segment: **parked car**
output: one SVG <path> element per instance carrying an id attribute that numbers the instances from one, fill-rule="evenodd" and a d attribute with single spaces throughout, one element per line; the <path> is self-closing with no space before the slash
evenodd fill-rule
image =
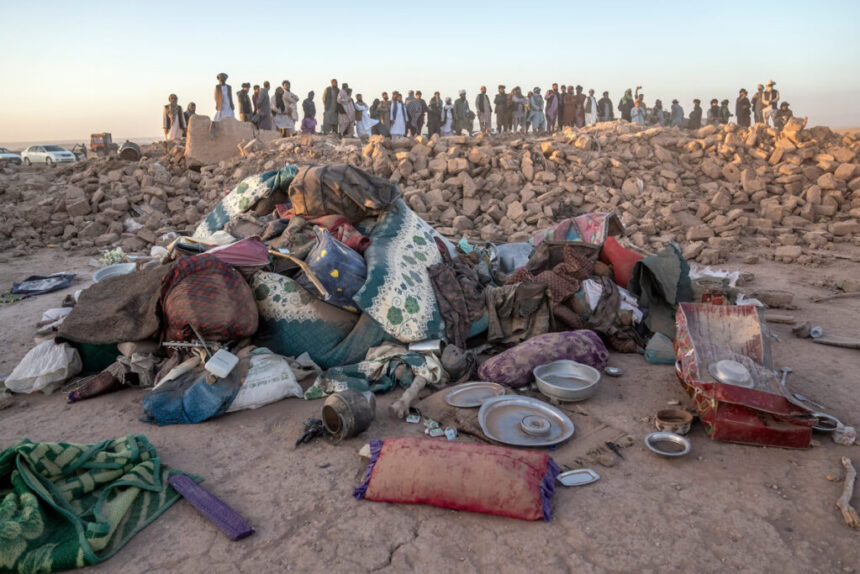
<path id="1" fill-rule="evenodd" d="M 57 145 L 34 145 L 27 148 L 21 155 L 25 165 L 38 164 L 54 165 L 58 163 L 66 163 L 78 161 L 76 156 L 71 152 Z"/>
<path id="2" fill-rule="evenodd" d="M 12 152 L 6 148 L 0 146 L 0 163 L 7 162 L 13 164 L 20 165 L 22 162 L 21 156 L 18 154 Z"/>

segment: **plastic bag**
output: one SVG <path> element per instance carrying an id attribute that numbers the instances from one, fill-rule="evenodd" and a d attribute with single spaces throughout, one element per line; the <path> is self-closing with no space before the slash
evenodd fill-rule
<path id="1" fill-rule="evenodd" d="M 5 381 L 5 386 L 11 391 L 19 393 L 30 393 L 40 390 L 49 395 L 65 381 L 81 372 L 82 368 L 82 361 L 77 351 L 67 343 L 57 344 L 51 339 L 41 343 L 28 352 Z"/>
<path id="2" fill-rule="evenodd" d="M 251 354 L 249 370 L 243 383 L 227 412 L 232 412 L 245 409 L 254 409 L 291 396 L 296 397 L 302 397 L 302 390 L 285 357 L 265 351 L 260 354 L 256 351 Z"/>

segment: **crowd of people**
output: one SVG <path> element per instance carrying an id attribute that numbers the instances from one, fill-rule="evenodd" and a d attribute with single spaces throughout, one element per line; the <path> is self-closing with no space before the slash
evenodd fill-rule
<path id="1" fill-rule="evenodd" d="M 738 126 L 747 127 L 753 122 L 766 124 L 780 130 L 793 115 L 788 102 L 780 102 L 780 95 L 773 81 L 758 85 L 756 93 L 750 98 L 746 89 L 740 89 L 732 114 L 729 99 L 712 99 L 705 115 L 699 99 L 693 99 L 693 108 L 687 117 L 678 99 L 673 99 L 669 109 L 664 109 L 662 101 L 656 98 L 652 107 L 647 107 L 641 85 L 627 90 L 616 105 L 605 90 L 599 100 L 592 88 L 585 94 L 582 86 L 552 84 L 544 95 L 537 86 L 525 93 L 518 85 L 509 91 L 501 84 L 491 101 L 486 86 L 482 86 L 471 107 L 465 90 L 460 90 L 458 98 L 442 98 L 438 91 L 426 102 L 420 90 L 409 90 L 405 99 L 399 91 L 384 92 L 368 106 L 361 93 L 355 94 L 348 84 L 332 79 L 322 96 L 323 107 L 321 133 L 339 136 L 364 138 L 376 134 L 395 138 L 420 135 L 426 127 L 428 135 L 446 135 L 468 133 L 546 133 L 616 120 L 616 108 L 621 119 L 635 124 L 674 127 L 695 130 L 706 124 L 727 124 L 733 116 Z M 301 103 L 303 118 L 299 124 L 299 97 L 291 91 L 291 83 L 286 80 L 269 96 L 270 84 L 267 80 L 261 86 L 243 83 L 237 95 L 238 108 L 234 103 L 232 88 L 227 82 L 228 75 L 220 72 L 214 94 L 216 112 L 214 121 L 237 116 L 240 121 L 253 122 L 260 130 L 277 130 L 285 137 L 299 133 L 314 134 L 318 127 L 315 94 L 312 90 Z M 163 115 L 164 139 L 178 139 L 185 135 L 189 119 L 197 110 L 193 102 L 183 111 L 175 94 L 171 94 Z"/>

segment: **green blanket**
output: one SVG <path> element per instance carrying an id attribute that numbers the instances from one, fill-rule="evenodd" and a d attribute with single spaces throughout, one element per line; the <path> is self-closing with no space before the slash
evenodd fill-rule
<path id="1" fill-rule="evenodd" d="M 41 573 L 81 567 L 106 560 L 179 498 L 179 494 L 168 485 L 167 477 L 177 472 L 162 465 L 155 449 L 143 435 L 130 436 L 90 445 L 60 443 L 33 443 L 26 439 L 0 453 L 0 572 Z"/>

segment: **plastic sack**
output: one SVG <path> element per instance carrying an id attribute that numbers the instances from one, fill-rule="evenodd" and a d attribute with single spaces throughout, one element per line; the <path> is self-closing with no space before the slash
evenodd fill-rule
<path id="1" fill-rule="evenodd" d="M 40 390 L 47 394 L 51 393 L 65 381 L 81 372 L 82 368 L 82 361 L 77 351 L 67 343 L 57 344 L 51 339 L 41 343 L 28 352 L 5 381 L 5 385 L 10 391 L 18 393 L 30 393 Z"/>
<path id="2" fill-rule="evenodd" d="M 232 412 L 247 409 L 254 409 L 291 396 L 296 397 L 302 397 L 303 393 L 289 364 L 285 357 L 269 352 L 255 353 L 251 354 L 248 373 L 242 385 L 227 412 Z"/>
<path id="3" fill-rule="evenodd" d="M 357 307 L 352 297 L 365 283 L 367 276 L 367 269 L 364 259 L 360 255 L 337 240 L 326 230 L 320 227 L 315 227 L 314 232 L 317 238 L 317 245 L 308 255 L 305 260 L 310 269 L 329 294 L 325 301 L 338 307 L 357 312 Z M 304 271 L 297 278 L 297 282 L 303 287 L 313 293 L 318 293 Z"/>

